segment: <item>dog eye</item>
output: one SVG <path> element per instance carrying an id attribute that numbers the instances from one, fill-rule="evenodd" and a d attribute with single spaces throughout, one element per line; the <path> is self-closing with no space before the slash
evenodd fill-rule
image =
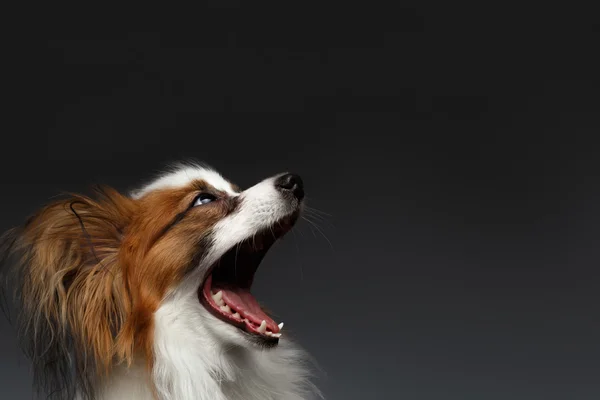
<path id="1" fill-rule="evenodd" d="M 206 204 L 216 200 L 216 197 L 212 195 L 207 193 L 203 193 L 203 194 L 198 195 L 195 199 L 192 206 L 194 207 Z"/>

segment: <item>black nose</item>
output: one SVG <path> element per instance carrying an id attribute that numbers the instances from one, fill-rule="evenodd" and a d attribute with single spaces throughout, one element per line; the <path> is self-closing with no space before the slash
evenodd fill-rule
<path id="1" fill-rule="evenodd" d="M 294 195 L 298 200 L 302 200 L 304 196 L 303 182 L 299 175 L 295 174 L 288 173 L 277 178 L 275 182 L 275 186 L 284 193 L 290 193 Z"/>

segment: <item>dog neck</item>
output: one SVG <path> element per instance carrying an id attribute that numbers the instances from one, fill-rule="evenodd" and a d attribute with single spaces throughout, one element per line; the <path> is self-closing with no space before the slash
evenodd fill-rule
<path id="1" fill-rule="evenodd" d="M 157 398 L 161 400 L 299 400 L 312 398 L 315 390 L 309 380 L 309 373 L 305 366 L 305 355 L 288 340 L 282 339 L 277 347 L 268 349 L 234 346 L 227 342 L 216 339 L 210 327 L 211 319 L 195 298 L 187 296 L 180 298 L 173 298 L 165 302 L 155 314 L 154 350 L 155 356 L 152 375 L 148 374 L 142 362 L 128 368 L 118 367 L 106 381 L 99 385 L 95 395 L 102 400 L 130 399 L 136 400 Z"/>

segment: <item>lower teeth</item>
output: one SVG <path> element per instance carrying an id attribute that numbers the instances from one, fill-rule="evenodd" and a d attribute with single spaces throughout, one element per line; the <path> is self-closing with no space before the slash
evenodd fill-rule
<path id="1" fill-rule="evenodd" d="M 229 305 L 225 304 L 225 303 L 222 299 L 222 291 L 220 291 L 215 294 L 214 295 L 211 290 L 211 295 L 221 311 L 231 314 L 232 310 Z M 257 328 L 259 332 L 268 336 L 277 338 L 281 337 L 282 333 L 274 333 L 266 329 L 266 322 L 264 319 Z M 241 318 L 241 315 L 237 311 L 231 315 L 236 319 L 241 320 L 250 324 L 254 324 L 245 318 Z M 282 322 L 278 326 L 280 330 L 284 327 Z"/>

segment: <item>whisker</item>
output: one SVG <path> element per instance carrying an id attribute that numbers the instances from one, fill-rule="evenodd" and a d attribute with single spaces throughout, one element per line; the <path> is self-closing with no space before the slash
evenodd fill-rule
<path id="1" fill-rule="evenodd" d="M 335 225 L 326 219 L 320 216 L 308 213 L 305 213 L 304 216 L 305 218 L 310 219 L 312 218 L 312 221 L 316 223 L 320 223 L 327 224 L 328 227 L 331 228 L 335 229 Z"/>
<path id="2" fill-rule="evenodd" d="M 303 236 L 304 234 L 302 230 L 298 228 L 297 228 L 292 231 L 297 231 L 300 237 L 303 238 L 305 237 Z"/>
<path id="3" fill-rule="evenodd" d="M 318 226 L 317 224 L 303 216 L 302 219 L 303 219 L 312 225 L 325 239 L 329 244 L 332 250 L 335 251 L 335 250 L 332 244 L 325 234 L 324 233 Z"/>
<path id="4" fill-rule="evenodd" d="M 300 256 L 300 249 L 298 244 L 297 237 L 294 231 L 296 230 L 292 230 L 293 236 L 294 234 L 294 238 L 293 242 L 294 242 L 297 254 L 297 261 L 299 261 L 298 264 L 300 268 L 300 277 L 302 281 L 304 278 L 303 268 Z"/>
<path id="5" fill-rule="evenodd" d="M 304 213 L 306 217 L 310 217 L 316 222 L 327 223 L 328 227 L 335 228 L 335 226 L 330 220 L 333 216 L 333 215 L 325 212 L 313 207 L 309 206 L 305 204 L 303 208 Z"/>
<path id="6" fill-rule="evenodd" d="M 307 205 L 304 205 L 304 209 L 312 212 L 330 217 L 333 217 L 333 215 L 318 209 Z"/>
<path id="7" fill-rule="evenodd" d="M 252 248 L 253 250 L 257 250 L 256 245 L 256 233 L 257 235 L 256 231 L 252 236 Z"/>
<path id="8" fill-rule="evenodd" d="M 312 210 L 306 209 L 305 208 L 304 213 L 305 215 L 309 215 L 313 217 L 320 219 L 318 220 L 326 221 L 326 218 L 323 216 L 313 212 Z"/>
<path id="9" fill-rule="evenodd" d="M 237 260 L 238 254 L 241 244 L 242 243 L 237 243 L 236 246 L 236 250 L 234 260 L 234 275 L 237 279 Z"/>
<path id="10" fill-rule="evenodd" d="M 303 215 L 302 219 L 310 223 L 307 225 L 309 230 L 315 239 L 317 237 L 314 230 L 313 229 L 311 225 L 312 225 L 311 221 L 310 221 L 304 216 Z"/>

